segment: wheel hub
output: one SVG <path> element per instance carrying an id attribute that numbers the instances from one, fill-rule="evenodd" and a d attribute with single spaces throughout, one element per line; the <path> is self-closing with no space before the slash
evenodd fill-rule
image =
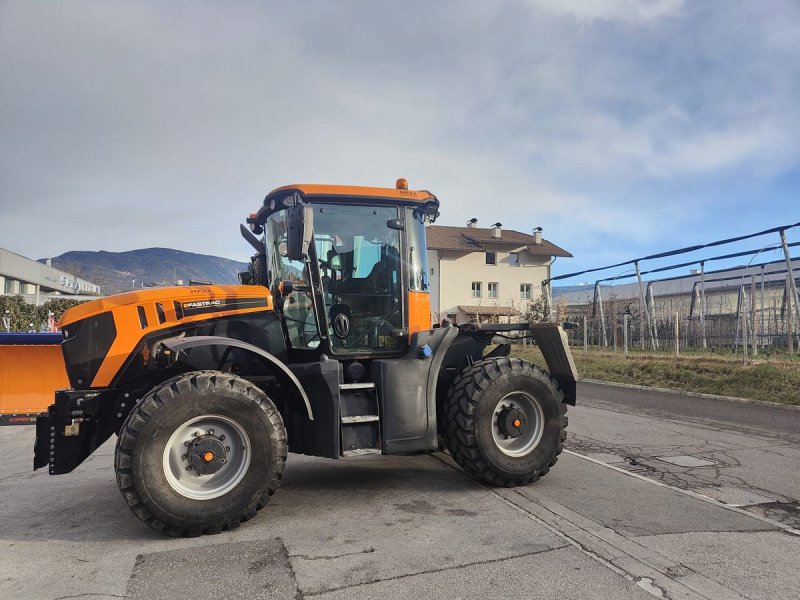
<path id="1" fill-rule="evenodd" d="M 207 434 L 195 438 L 187 448 L 187 460 L 197 475 L 207 475 L 215 473 L 227 462 L 227 456 L 226 447 L 219 438 L 214 435 Z"/>
<path id="2" fill-rule="evenodd" d="M 231 417 L 215 414 L 205 414 L 193 418 L 176 428 L 166 443 L 162 459 L 162 466 L 165 478 L 174 491 L 187 498 L 198 500 L 208 500 L 225 495 L 238 485 L 246 475 L 251 462 L 252 450 L 250 439 L 242 425 Z"/>
<path id="3" fill-rule="evenodd" d="M 506 395 L 498 401 L 493 412 L 492 419 L 491 434 L 498 449 L 504 454 L 511 457 L 520 457 L 527 456 L 539 443 L 543 437 L 545 418 L 541 404 L 532 394 L 522 390 L 517 390 Z"/>
<path id="4" fill-rule="evenodd" d="M 510 438 L 518 438 L 524 434 L 528 423 L 528 419 L 526 413 L 521 408 L 513 407 L 507 407 L 502 410 L 498 416 L 497 423 L 498 428 L 502 434 Z"/>

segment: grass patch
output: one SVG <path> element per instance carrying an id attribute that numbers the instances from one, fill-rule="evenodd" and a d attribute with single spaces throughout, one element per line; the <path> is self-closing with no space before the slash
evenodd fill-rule
<path id="1" fill-rule="evenodd" d="M 742 358 L 701 355 L 695 355 L 678 358 L 660 355 L 632 355 L 627 360 L 619 353 L 592 351 L 587 354 L 574 348 L 573 355 L 580 377 L 620 383 L 626 383 L 703 393 L 747 398 L 800 406 L 800 366 L 796 360 L 755 360 L 746 366 L 742 364 Z M 544 360 L 538 348 L 512 346 L 512 354 L 545 367 Z"/>

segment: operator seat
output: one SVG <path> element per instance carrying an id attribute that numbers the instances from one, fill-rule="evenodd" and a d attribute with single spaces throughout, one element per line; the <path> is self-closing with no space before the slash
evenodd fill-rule
<path id="1" fill-rule="evenodd" d="M 399 281 L 398 277 L 392 276 L 399 271 L 399 252 L 397 248 L 391 245 L 387 245 L 382 248 L 381 258 L 373 267 L 369 274 L 365 279 L 367 293 L 391 295 L 394 287 Z"/>

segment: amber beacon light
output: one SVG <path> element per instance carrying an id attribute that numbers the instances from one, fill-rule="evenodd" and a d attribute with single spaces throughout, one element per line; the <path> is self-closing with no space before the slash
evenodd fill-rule
<path id="1" fill-rule="evenodd" d="M 398 178 L 396 182 L 396 189 L 408 190 L 408 181 L 404 178 Z"/>

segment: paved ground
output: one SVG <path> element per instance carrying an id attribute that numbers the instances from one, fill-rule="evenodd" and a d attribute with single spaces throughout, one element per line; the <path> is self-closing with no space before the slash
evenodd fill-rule
<path id="1" fill-rule="evenodd" d="M 800 411 L 767 406 L 757 403 L 748 404 L 582 383 L 579 393 L 581 401 L 579 416 L 571 422 L 569 448 L 580 453 L 683 489 L 691 490 L 772 518 L 800 530 L 800 468 Z"/>
<path id="2" fill-rule="evenodd" d="M 28 427 L 0 427 L 0 598 L 227 598 L 647 598 L 800 598 L 800 536 L 795 534 L 800 481 L 796 467 L 800 452 L 800 413 L 771 409 L 582 384 L 580 408 L 570 409 L 570 449 L 550 474 L 535 485 L 517 489 L 489 489 L 464 476 L 446 455 L 407 457 L 365 457 L 335 461 L 291 455 L 284 486 L 259 517 L 231 533 L 186 540 L 165 539 L 139 522 L 128 510 L 116 487 L 112 467 L 113 445 L 106 445 L 72 475 L 54 477 L 30 471 L 33 430 Z M 726 508 L 710 498 L 716 496 L 740 507 Z"/>

